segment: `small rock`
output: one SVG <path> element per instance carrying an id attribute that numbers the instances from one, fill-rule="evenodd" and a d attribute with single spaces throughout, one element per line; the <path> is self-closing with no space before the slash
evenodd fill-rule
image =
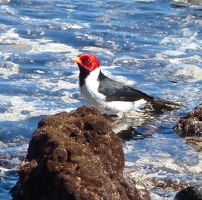
<path id="1" fill-rule="evenodd" d="M 202 103 L 201 103 L 192 111 L 188 113 L 189 114 L 185 117 L 182 117 L 179 121 L 174 127 L 174 129 L 181 137 L 185 137 L 186 141 L 186 143 L 192 146 L 196 151 L 201 152 L 202 150 Z"/>
<path id="2" fill-rule="evenodd" d="M 202 103 L 196 107 L 193 111 L 189 112 L 187 116 L 186 117 L 182 117 L 174 128 L 175 131 L 180 134 L 181 137 L 194 136 L 202 136 Z"/>

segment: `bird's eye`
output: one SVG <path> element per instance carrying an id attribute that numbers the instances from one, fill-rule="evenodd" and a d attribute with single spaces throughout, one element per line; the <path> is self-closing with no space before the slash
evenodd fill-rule
<path id="1" fill-rule="evenodd" d="M 90 59 L 86 59 L 86 63 L 90 63 Z"/>

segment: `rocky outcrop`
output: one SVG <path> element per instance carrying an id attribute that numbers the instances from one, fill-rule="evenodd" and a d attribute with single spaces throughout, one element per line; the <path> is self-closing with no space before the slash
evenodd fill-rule
<path id="1" fill-rule="evenodd" d="M 202 103 L 196 107 L 193 111 L 189 112 L 187 116 L 186 117 L 182 117 L 174 128 L 174 129 L 181 137 L 185 137 L 186 138 L 186 142 L 192 146 L 196 151 L 202 151 Z"/>
<path id="2" fill-rule="evenodd" d="M 65 112 L 50 116 L 40 121 L 36 130 L 30 142 L 27 156 L 22 162 L 18 171 L 20 179 L 18 183 L 23 193 L 24 199 L 35 200 L 83 200 L 96 200 L 100 199 L 107 200 L 144 200 L 151 199 L 147 190 L 142 193 L 132 184 L 125 180 L 123 176 L 124 162 L 124 155 L 122 147 L 122 143 L 118 136 L 113 132 L 110 125 L 107 121 L 94 107 L 83 107 L 77 108 L 76 112 L 70 114 Z"/>

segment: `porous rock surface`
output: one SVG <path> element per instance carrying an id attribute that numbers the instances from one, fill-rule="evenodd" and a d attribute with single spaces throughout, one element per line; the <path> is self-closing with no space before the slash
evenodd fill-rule
<path id="1" fill-rule="evenodd" d="M 181 118 L 178 123 L 174 128 L 175 132 L 176 131 L 183 137 L 195 135 L 202 136 L 202 103 L 198 105 L 193 111 L 189 112 L 187 116 Z"/>
<path id="2" fill-rule="evenodd" d="M 177 124 L 178 125 L 174 126 L 174 130 L 182 137 L 185 137 L 187 143 L 191 145 L 196 151 L 202 151 L 202 103 L 198 105 L 193 111 L 189 112 L 187 116 L 181 118 Z"/>
<path id="3" fill-rule="evenodd" d="M 20 179 L 18 184 L 23 192 L 24 199 L 35 200 L 102 200 L 150 200 L 149 194 L 146 190 L 142 193 L 132 184 L 125 180 L 123 176 L 124 162 L 124 155 L 121 141 L 117 135 L 113 132 L 110 125 L 104 117 L 103 117 L 96 108 L 81 106 L 73 113 L 67 113 L 65 112 L 50 116 L 40 121 L 37 129 L 34 133 L 29 145 L 27 157 L 22 162 L 18 171 Z"/>

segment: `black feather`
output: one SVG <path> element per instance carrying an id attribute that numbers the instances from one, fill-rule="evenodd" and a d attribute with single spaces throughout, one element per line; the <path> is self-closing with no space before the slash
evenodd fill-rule
<path id="1" fill-rule="evenodd" d="M 98 90 L 98 91 L 106 96 L 106 100 L 109 101 L 127 101 L 132 102 L 137 101 L 141 99 L 145 99 L 147 101 L 153 101 L 154 98 L 138 90 L 134 89 L 134 88 L 123 84 L 113 80 L 104 75 L 101 71 L 98 77 L 98 80 L 100 83 Z M 113 90 L 111 89 L 113 86 Z"/>
<path id="2" fill-rule="evenodd" d="M 85 83 L 85 79 L 86 79 L 90 72 L 81 66 L 79 65 L 78 64 L 80 72 L 79 77 L 79 84 L 81 88 L 82 88 L 82 87 Z"/>

